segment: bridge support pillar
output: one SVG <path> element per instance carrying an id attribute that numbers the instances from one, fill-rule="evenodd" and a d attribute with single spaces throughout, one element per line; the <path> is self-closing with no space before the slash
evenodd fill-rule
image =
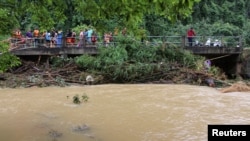
<path id="1" fill-rule="evenodd" d="M 242 71 L 242 64 L 239 58 L 240 58 L 239 55 L 237 59 L 236 70 L 236 78 L 242 80 L 242 75 L 241 77 Z"/>

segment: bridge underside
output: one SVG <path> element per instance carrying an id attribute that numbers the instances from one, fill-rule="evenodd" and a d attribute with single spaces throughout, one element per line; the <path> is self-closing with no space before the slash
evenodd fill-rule
<path id="1" fill-rule="evenodd" d="M 237 67 L 239 60 L 240 54 L 230 54 L 228 55 L 203 55 L 205 58 L 206 56 L 206 58 L 211 60 L 211 64 L 220 68 L 224 72 L 225 72 L 226 75 L 230 78 L 235 78 L 237 74 Z"/>
<path id="2" fill-rule="evenodd" d="M 234 48 L 224 47 L 187 47 L 186 49 L 191 51 L 192 52 L 197 55 L 203 56 L 207 59 L 210 59 L 212 65 L 218 67 L 230 78 L 234 78 L 236 77 L 238 72 L 237 67 L 239 60 L 239 58 L 242 52 L 242 48 L 232 47 Z"/>

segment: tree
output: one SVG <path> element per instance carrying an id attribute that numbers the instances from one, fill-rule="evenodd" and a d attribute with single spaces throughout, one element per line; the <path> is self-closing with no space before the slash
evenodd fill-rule
<path id="1" fill-rule="evenodd" d="M 85 0 L 77 7 L 77 11 L 82 12 L 82 13 L 86 18 L 91 20 L 93 24 L 94 24 L 98 27 L 99 26 L 104 26 L 97 24 L 104 20 L 109 19 L 113 19 L 117 16 L 119 20 L 113 22 L 119 22 L 120 24 L 129 28 L 131 27 L 132 28 L 136 27 L 137 28 L 139 24 L 143 21 L 143 18 L 145 14 L 151 14 L 160 15 L 166 17 L 171 21 L 175 21 L 180 18 L 182 17 L 186 17 L 191 14 L 193 5 L 194 3 L 200 1 L 198 0 L 135 0 L 137 1 L 129 0 L 123 0 L 119 1 L 115 0 L 111 0 L 107 1 L 103 0 Z"/>
<path id="2" fill-rule="evenodd" d="M 9 52 L 8 53 L 9 43 L 8 41 L 0 41 L 0 74 L 8 70 L 13 67 L 19 66 L 21 63 L 20 59 L 14 55 Z"/>
<path id="3" fill-rule="evenodd" d="M 13 11 L 13 17 L 19 21 L 20 26 L 24 29 L 27 27 L 37 26 L 43 29 L 48 29 L 59 26 L 64 26 L 68 28 L 72 27 L 73 23 L 72 24 L 73 19 L 87 22 L 100 29 L 103 29 L 105 26 L 102 21 L 106 21 L 112 19 L 119 19 L 113 22 L 118 22 L 123 26 L 129 27 L 128 29 L 137 27 L 143 20 L 143 16 L 146 14 L 154 14 L 163 16 L 168 18 L 169 20 L 174 21 L 181 17 L 185 17 L 191 14 L 193 5 L 194 3 L 200 0 L 135 0 L 82 0 L 63 0 L 65 1 L 59 0 L 2 0 L 1 2 L 0 9 L 7 6 Z M 8 18 L 3 21 L 10 21 Z M 75 15 L 79 15 L 79 18 L 75 17 Z"/>
<path id="4" fill-rule="evenodd" d="M 12 10 L 12 9 L 14 6 L 14 4 L 12 3 L 7 3 L 1 2 L 0 5 L 0 34 L 4 35 L 5 34 L 10 32 L 8 31 L 11 31 L 14 27 L 18 26 L 18 22 L 15 16 L 15 14 Z"/>

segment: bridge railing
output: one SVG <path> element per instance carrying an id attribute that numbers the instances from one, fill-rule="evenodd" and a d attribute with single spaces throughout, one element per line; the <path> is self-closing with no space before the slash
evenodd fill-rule
<path id="1" fill-rule="evenodd" d="M 147 44 L 154 45 L 159 45 L 163 43 L 165 43 L 169 45 L 181 47 L 183 46 L 183 41 L 182 36 L 147 36 L 145 40 L 146 45 Z"/>
<path id="2" fill-rule="evenodd" d="M 80 41 L 79 38 L 75 38 L 59 37 L 55 38 L 51 40 L 47 40 L 43 37 L 33 38 L 28 38 L 24 37 L 22 38 L 11 38 L 11 49 L 31 48 L 43 47 L 48 48 L 65 47 L 80 47 L 79 42 Z"/>
<path id="3" fill-rule="evenodd" d="M 243 47 L 242 41 L 242 37 L 240 36 L 195 36 L 193 40 L 192 46 L 198 46 L 205 47 L 203 46 L 210 47 Z M 185 47 L 189 46 L 188 40 L 185 36 L 185 44 L 184 42 Z"/>
<path id="4" fill-rule="evenodd" d="M 48 48 L 63 47 L 91 47 L 106 46 L 110 46 L 115 44 L 119 44 L 116 39 L 118 37 L 114 36 L 113 36 L 109 43 L 106 43 L 103 37 L 102 36 L 98 36 L 96 42 L 89 42 L 80 40 L 78 37 L 74 38 L 60 37 L 61 38 L 58 37 L 50 41 L 46 41 L 44 37 L 34 38 L 11 38 L 11 49 L 22 48 L 29 48 L 44 47 Z M 206 46 L 211 47 L 217 47 L 214 42 L 220 42 L 219 48 L 220 47 L 242 47 L 242 40 L 240 36 L 195 36 L 192 45 L 194 46 L 198 46 L 202 47 Z M 144 38 L 143 39 L 143 40 L 133 38 L 135 37 L 126 36 L 126 38 L 131 38 L 135 41 L 142 44 L 156 46 L 163 44 L 161 43 L 166 43 L 169 45 L 180 47 L 188 47 L 189 45 L 188 40 L 186 36 L 148 36 Z M 210 38 L 210 44 L 208 45 L 207 43 Z"/>

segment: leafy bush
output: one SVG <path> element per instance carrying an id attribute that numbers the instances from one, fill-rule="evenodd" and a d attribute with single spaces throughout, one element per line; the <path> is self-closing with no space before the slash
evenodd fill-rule
<path id="1" fill-rule="evenodd" d="M 81 30 L 85 30 L 91 28 L 95 31 L 95 28 L 92 26 L 87 26 L 89 25 L 81 24 L 83 25 L 79 25 L 73 28 L 72 27 L 72 31 L 76 32 L 77 36 L 78 35 L 80 34 Z"/>
<path id="2" fill-rule="evenodd" d="M 8 70 L 12 68 L 20 65 L 21 63 L 20 58 L 18 58 L 18 57 L 14 55 L 9 52 L 8 53 L 9 45 L 9 44 L 5 42 L 0 42 L 0 73 L 6 72 Z"/>
<path id="3" fill-rule="evenodd" d="M 74 61 L 72 58 L 67 58 L 56 56 L 54 58 L 54 56 L 50 58 L 50 60 L 52 67 L 63 67 L 64 65 Z"/>
<path id="4" fill-rule="evenodd" d="M 99 72 L 103 74 L 107 79 L 111 79 L 115 82 L 125 82 L 134 81 L 146 76 L 150 76 L 155 72 L 153 71 L 159 70 L 159 63 L 163 61 L 166 64 L 173 62 L 177 62 L 186 67 L 194 68 L 198 68 L 196 61 L 201 59 L 201 57 L 193 55 L 193 54 L 179 47 L 167 47 L 162 45 L 158 46 L 147 46 L 140 43 L 132 38 L 127 37 L 127 38 L 122 37 L 118 37 L 116 40 L 117 42 L 115 47 L 100 47 L 98 50 L 98 55 L 94 57 L 89 55 L 83 55 L 75 59 L 76 63 L 82 68 L 89 71 L 94 72 Z M 170 67 L 165 67 L 162 71 Z"/>
<path id="5" fill-rule="evenodd" d="M 0 73 L 6 72 L 8 70 L 12 68 L 20 65 L 21 63 L 20 59 L 14 55 L 10 53 L 7 52 L 0 55 Z"/>

